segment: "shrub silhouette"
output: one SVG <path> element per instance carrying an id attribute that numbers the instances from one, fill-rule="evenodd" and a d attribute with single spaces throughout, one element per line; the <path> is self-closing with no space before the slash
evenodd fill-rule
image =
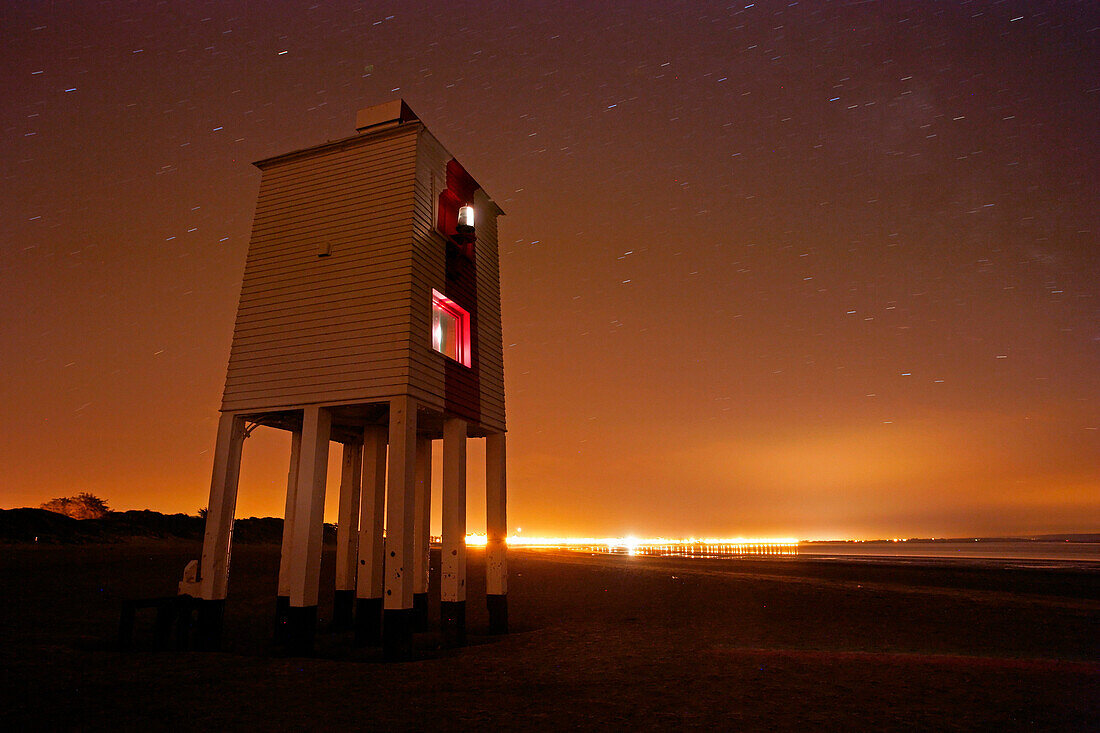
<path id="1" fill-rule="evenodd" d="M 42 509 L 61 514 L 74 519 L 99 519 L 105 517 L 109 511 L 107 502 L 87 492 L 83 492 L 73 497 L 53 499 L 41 505 Z"/>

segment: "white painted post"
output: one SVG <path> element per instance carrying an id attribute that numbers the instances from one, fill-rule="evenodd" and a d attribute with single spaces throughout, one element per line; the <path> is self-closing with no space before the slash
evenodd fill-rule
<path id="1" fill-rule="evenodd" d="M 291 431 L 291 449 L 284 514 L 276 605 L 276 641 L 285 641 L 285 631 L 289 606 L 290 584 L 289 568 L 291 553 L 291 541 L 293 534 L 294 513 L 296 505 L 297 479 L 302 439 L 301 429 Z"/>
<path id="2" fill-rule="evenodd" d="M 357 575 L 357 548 L 359 529 L 359 507 L 362 484 L 363 443 L 358 442 L 343 444 L 342 455 L 342 468 L 338 514 L 333 625 L 338 628 L 348 628 L 351 624 L 354 602 L 354 593 Z"/>
<path id="3" fill-rule="evenodd" d="M 418 436 L 416 453 L 415 504 L 414 535 L 414 560 L 413 564 L 414 582 L 413 592 L 414 628 L 419 631 L 428 630 L 428 605 L 430 529 L 431 485 L 432 439 Z"/>
<path id="4" fill-rule="evenodd" d="M 486 590 L 491 633 L 508 633 L 507 600 L 508 579 L 506 546 L 507 528 L 506 514 L 507 496 L 506 467 L 506 442 L 504 433 L 497 433 L 486 436 L 486 526 L 487 530 L 486 561 Z"/>
<path id="5" fill-rule="evenodd" d="M 200 577 L 200 595 L 205 600 L 224 600 L 226 596 L 232 533 L 244 435 L 244 420 L 232 414 L 223 413 L 220 417 L 206 520 Z"/>
<path id="6" fill-rule="evenodd" d="M 459 418 L 445 418 L 443 432 L 442 548 L 441 569 L 441 623 L 446 641 L 451 644 L 462 644 L 465 639 L 466 561 L 466 456 L 467 422 Z"/>
<path id="7" fill-rule="evenodd" d="M 303 410 L 302 440 L 297 481 L 289 574 L 289 597 L 288 642 L 293 651 L 307 651 L 311 648 L 316 626 L 323 530 L 323 517 L 331 423 L 331 413 L 322 407 L 310 406 Z"/>
<path id="8" fill-rule="evenodd" d="M 414 578 L 413 571 L 414 543 L 417 402 L 406 395 L 390 400 L 387 496 L 385 590 L 383 628 L 383 655 L 388 660 L 409 659 L 412 654 L 412 615 Z"/>
<path id="9" fill-rule="evenodd" d="M 224 413 L 220 416 L 207 511 L 199 583 L 199 594 L 203 602 L 200 609 L 199 626 L 199 643 L 202 647 L 215 648 L 219 645 L 228 581 L 232 533 L 245 429 L 245 420 L 231 413 Z"/>
<path id="10" fill-rule="evenodd" d="M 363 463 L 362 468 L 362 495 L 360 506 L 355 622 L 357 644 L 378 644 L 380 640 L 384 585 L 384 521 L 386 474 L 387 430 L 385 426 L 371 425 L 364 429 Z"/>

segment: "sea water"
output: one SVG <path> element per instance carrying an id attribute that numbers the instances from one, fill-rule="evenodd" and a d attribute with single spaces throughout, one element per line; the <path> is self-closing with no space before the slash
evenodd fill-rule
<path id="1" fill-rule="evenodd" d="M 685 544 L 639 544 L 628 547 L 598 545 L 570 548 L 595 552 L 644 556 L 660 556 L 698 558 L 797 558 L 821 560 L 912 562 L 949 562 L 1036 567 L 1079 567 L 1100 570 L 1100 543 L 1015 540 L 911 541 L 873 541 L 803 542 L 796 544 Z"/>
<path id="2" fill-rule="evenodd" d="M 810 558 L 920 560 L 948 560 L 997 563 L 1025 564 L 1031 566 L 1064 566 L 1093 565 L 1100 570 L 1100 543 L 1017 540 L 911 541 L 892 542 L 823 542 L 799 543 L 798 555 Z"/>

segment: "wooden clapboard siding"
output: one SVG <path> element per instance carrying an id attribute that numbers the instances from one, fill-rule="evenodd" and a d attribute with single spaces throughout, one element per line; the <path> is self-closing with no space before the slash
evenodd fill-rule
<path id="1" fill-rule="evenodd" d="M 436 199 L 440 191 L 433 189 L 432 175 L 445 177 L 445 166 L 449 157 L 431 134 L 422 128 L 418 141 L 413 217 L 413 242 L 412 322 L 418 325 L 410 344 L 410 360 L 421 368 L 417 378 L 409 386 L 437 395 L 440 400 L 445 396 L 445 364 L 448 359 L 433 349 L 431 341 L 432 304 L 432 289 L 445 292 L 445 262 L 446 242 L 435 226 Z"/>
<path id="2" fill-rule="evenodd" d="M 412 259 L 410 249 L 419 123 L 412 124 L 259 162 L 263 174 L 246 265 L 223 399 L 223 410 L 266 409 L 336 401 L 380 399 L 406 393 L 411 378 L 419 379 L 423 369 L 410 370 Z M 331 256 L 318 257 L 318 246 L 327 241 Z"/>
<path id="3" fill-rule="evenodd" d="M 484 427 L 491 431 L 502 431 L 506 430 L 502 330 L 500 307 L 499 252 L 497 237 L 497 207 L 481 189 L 475 193 L 474 206 L 484 222 L 477 227 L 477 242 L 475 250 L 478 299 L 478 316 L 477 321 L 480 364 L 480 386 L 481 420 Z"/>
<path id="4" fill-rule="evenodd" d="M 270 323 L 262 322 L 242 332 L 259 337 L 269 337 L 273 340 L 279 338 L 284 334 L 293 334 L 287 337 L 318 336 L 336 329 L 347 330 L 348 325 L 370 324 L 375 320 L 384 319 L 391 323 L 397 324 L 403 331 L 407 331 L 408 325 L 400 322 L 401 309 L 386 310 L 380 309 L 372 313 L 370 320 L 364 321 L 361 314 L 334 316 L 323 314 L 315 318 L 293 318 L 294 330 L 284 329 L 284 321 L 278 318 Z"/>
<path id="5" fill-rule="evenodd" d="M 345 231 L 343 241 L 324 240 L 309 242 L 295 241 L 292 245 L 279 248 L 272 247 L 262 251 L 258 250 L 254 259 L 257 265 L 263 264 L 271 269 L 253 275 L 254 283 L 260 284 L 279 280 L 288 276 L 300 275 L 302 264 L 315 261 L 318 251 L 317 245 L 327 242 L 331 247 L 330 253 L 345 258 L 349 266 L 389 258 L 398 258 L 407 248 L 384 249 L 380 247 L 370 252 L 363 252 L 354 247 L 348 248 L 348 244 L 354 245 L 364 234 L 369 234 L 380 239 L 380 244 L 385 242 L 394 235 L 403 235 L 407 227 L 403 224 L 392 231 L 379 227 L 374 227 L 368 232 Z"/>
<path id="6" fill-rule="evenodd" d="M 443 284 L 433 286 L 469 313 L 471 360 L 469 367 L 448 359 L 443 362 L 444 402 L 448 414 L 465 419 L 474 427 L 481 424 L 480 403 L 480 355 L 477 326 L 477 297 L 475 263 L 459 253 L 456 246 L 445 242 L 442 250 Z M 419 176 L 425 204 L 421 209 L 424 220 L 432 230 L 435 226 L 436 218 L 434 212 L 439 190 L 443 188 L 447 180 L 447 168 L 451 156 L 430 133 L 423 132 L 420 146 L 422 167 L 426 164 L 432 176 Z"/>
<path id="7" fill-rule="evenodd" d="M 414 293 L 420 292 L 414 311 L 420 306 L 430 329 L 430 307 L 431 289 L 436 289 L 470 310 L 475 330 L 472 339 L 475 349 L 471 371 L 448 362 L 430 347 L 430 331 L 426 331 L 422 344 L 412 343 L 412 360 L 437 366 L 445 389 L 448 407 L 489 430 L 503 431 L 505 427 L 501 324 L 499 304 L 499 268 L 496 235 L 496 218 L 499 210 L 483 192 L 478 191 L 475 199 L 477 239 L 475 257 L 476 278 L 471 282 L 464 278 L 448 280 L 447 242 L 436 230 L 436 203 L 441 187 L 445 185 L 447 163 L 452 157 L 426 128 L 421 133 L 417 173 L 414 215 L 414 239 L 417 243 L 414 255 Z"/>
<path id="8" fill-rule="evenodd" d="M 345 405 L 382 401 L 407 393 L 426 407 L 467 418 L 476 432 L 505 430 L 496 217 L 500 210 L 479 190 L 475 199 L 478 235 L 475 261 L 448 262 L 448 242 L 436 229 L 436 204 L 451 156 L 419 122 L 408 123 L 261 161 L 262 178 L 242 285 L 222 409 L 237 412 L 295 409 L 308 404 Z M 471 312 L 473 365 L 469 370 L 434 351 L 431 342 L 432 290 L 439 290 Z M 317 256 L 324 247 L 330 255 Z"/>
<path id="9" fill-rule="evenodd" d="M 480 345 L 478 335 L 478 296 L 475 263 L 454 248 L 449 248 L 446 259 L 446 295 L 469 313 L 471 356 L 471 363 L 469 367 L 449 360 L 445 365 L 445 403 L 449 412 L 479 426 L 481 419 L 480 384 Z"/>
<path id="10" fill-rule="evenodd" d="M 264 358 L 266 350 L 282 354 L 305 353 L 319 353 L 319 351 L 340 349 L 345 350 L 367 342 L 363 335 L 364 330 L 369 331 L 372 340 L 383 341 L 394 340 L 404 336 L 404 329 L 387 320 L 378 322 L 377 326 L 356 323 L 355 329 L 326 329 L 325 333 L 329 336 L 323 348 L 319 350 L 312 335 L 302 335 L 272 340 L 263 348 L 257 350 L 255 358 Z M 248 363 L 248 358 L 240 363 Z"/>
<path id="11" fill-rule="evenodd" d="M 379 386 L 368 381 L 348 383 L 329 390 L 326 399 L 321 403 L 326 405 L 355 404 L 386 401 L 393 396 L 391 389 L 385 386 Z M 309 393 L 300 395 L 287 392 L 274 403 L 269 394 L 260 397 L 244 396 L 236 398 L 234 410 L 239 412 L 252 411 L 261 411 L 265 412 L 299 408 L 305 405 L 318 403 L 311 400 Z"/>

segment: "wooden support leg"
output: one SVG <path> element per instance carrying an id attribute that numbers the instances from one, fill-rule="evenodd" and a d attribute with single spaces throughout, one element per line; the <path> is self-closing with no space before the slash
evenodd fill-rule
<path id="1" fill-rule="evenodd" d="M 278 588 L 276 603 L 276 622 L 275 639 L 277 643 L 286 643 L 286 627 L 289 610 L 290 580 L 289 569 L 296 497 L 298 469 L 301 450 L 302 434 L 299 429 L 292 432 L 290 462 L 289 466 L 279 569 Z"/>
<path id="2" fill-rule="evenodd" d="M 316 628 L 319 579 L 323 534 L 323 517 L 331 423 L 331 414 L 325 409 L 314 406 L 304 408 L 301 452 L 298 471 L 293 528 L 290 551 L 289 578 L 288 651 L 305 654 L 311 650 Z"/>
<path id="3" fill-rule="evenodd" d="M 362 483 L 363 444 L 358 442 L 343 445 L 343 463 L 340 490 L 338 516 L 333 627 L 337 629 L 347 629 L 351 627 L 357 574 L 357 548 L 359 531 L 359 507 Z"/>
<path id="4" fill-rule="evenodd" d="M 362 495 L 360 506 L 355 621 L 355 639 L 357 644 L 381 644 L 381 623 L 383 608 L 384 582 L 384 540 L 383 536 L 386 477 L 387 431 L 385 426 L 367 426 L 364 431 L 362 478 Z"/>
<path id="5" fill-rule="evenodd" d="M 388 455 L 385 587 L 383 629 L 383 654 L 385 659 L 393 661 L 410 659 L 412 655 L 413 574 L 415 503 L 415 468 L 417 405 L 414 399 L 405 396 L 391 399 L 389 421 L 389 451 Z"/>
<path id="6" fill-rule="evenodd" d="M 464 420 L 457 418 L 446 418 L 444 422 L 443 452 L 442 536 L 441 581 L 441 625 L 445 642 L 450 645 L 462 645 L 465 641 L 466 560 L 466 455 L 467 425 Z"/>
<path id="7" fill-rule="evenodd" d="M 232 532 L 245 428 L 244 419 L 224 412 L 220 417 L 208 506 L 200 571 L 199 594 L 202 602 L 199 613 L 199 648 L 215 649 L 220 646 L 221 631 L 228 580 Z"/>
<path id="8" fill-rule="evenodd" d="M 508 577 L 506 547 L 507 528 L 506 515 L 507 494 L 506 479 L 506 445 L 504 433 L 489 434 L 486 439 L 486 522 L 487 534 L 486 557 L 486 583 L 490 633 L 501 634 L 508 632 L 507 589 Z"/>
<path id="9" fill-rule="evenodd" d="M 428 438 L 418 437 L 416 453 L 415 504 L 414 535 L 414 555 L 413 566 L 414 580 L 413 586 L 414 631 L 426 631 L 428 627 L 428 598 L 429 574 L 431 483 L 432 441 Z"/>

